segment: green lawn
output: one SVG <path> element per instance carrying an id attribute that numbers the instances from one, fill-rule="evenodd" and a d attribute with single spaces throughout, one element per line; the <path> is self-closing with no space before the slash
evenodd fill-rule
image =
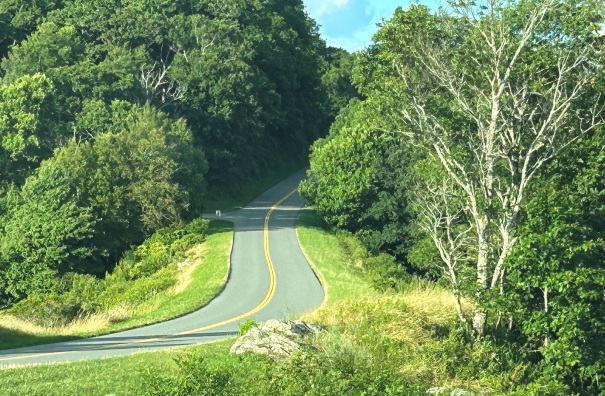
<path id="1" fill-rule="evenodd" d="M 102 395 L 140 395 L 144 388 L 144 379 L 148 375 L 173 369 L 173 358 L 185 351 L 166 350 L 152 353 L 140 353 L 128 356 L 107 359 L 48 365 L 33 366 L 24 368 L 0 370 L 0 385 L 3 390 L 0 394 L 8 396 L 54 396 L 85 395 L 89 396 Z M 228 345 L 223 341 L 222 343 L 208 344 L 204 348 L 209 355 L 215 354 L 217 350 L 222 352 Z"/>
<path id="2" fill-rule="evenodd" d="M 297 234 L 299 242 L 308 260 L 322 281 L 327 295 L 324 305 L 337 303 L 339 301 L 373 295 L 376 293 L 369 283 L 354 267 L 348 254 L 340 242 L 337 236 L 321 228 L 319 218 L 310 208 L 301 211 L 298 221 Z"/>

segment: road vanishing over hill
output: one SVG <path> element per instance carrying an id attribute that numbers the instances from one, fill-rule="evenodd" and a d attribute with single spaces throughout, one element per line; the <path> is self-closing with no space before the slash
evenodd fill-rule
<path id="1" fill-rule="evenodd" d="M 297 216 L 304 202 L 295 189 L 304 176 L 302 171 L 289 177 L 264 193 L 245 207 L 237 211 L 223 214 L 221 219 L 233 222 L 235 226 L 234 242 L 231 257 L 231 273 L 225 289 L 205 307 L 188 315 L 172 320 L 139 328 L 97 337 L 58 343 L 0 351 L 0 367 L 29 364 L 62 362 L 103 358 L 145 351 L 203 343 L 234 335 L 238 332 L 238 323 L 250 318 L 260 321 L 276 318 L 287 318 L 312 309 L 320 305 L 324 298 L 323 289 L 300 249 L 295 230 Z"/>

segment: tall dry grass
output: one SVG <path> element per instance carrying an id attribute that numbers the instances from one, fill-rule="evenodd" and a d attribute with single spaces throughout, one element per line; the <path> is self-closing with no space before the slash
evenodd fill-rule
<path id="1" fill-rule="evenodd" d="M 352 344 L 364 343 L 369 334 L 380 334 L 397 344 L 398 354 L 404 357 L 399 370 L 409 380 L 448 386 L 463 386 L 467 388 L 477 389 L 479 383 L 469 383 L 467 379 L 461 379 L 449 373 L 444 360 L 445 346 L 439 334 L 458 320 L 452 293 L 443 288 L 431 283 L 420 283 L 411 286 L 403 292 L 388 292 L 380 294 L 363 296 L 355 300 L 346 300 L 324 306 L 314 312 L 304 315 L 301 319 L 336 330 L 341 340 L 345 339 Z M 463 309 L 469 312 L 472 308 L 470 303 L 464 301 Z"/>
<path id="2" fill-rule="evenodd" d="M 5 329 L 27 334 L 39 336 L 69 336 L 93 333 L 103 329 L 114 323 L 131 317 L 135 311 L 134 308 L 126 306 L 117 306 L 110 309 L 81 318 L 71 322 L 63 326 L 54 326 L 46 327 L 16 318 L 10 315 L 0 315 L 0 326 Z"/>

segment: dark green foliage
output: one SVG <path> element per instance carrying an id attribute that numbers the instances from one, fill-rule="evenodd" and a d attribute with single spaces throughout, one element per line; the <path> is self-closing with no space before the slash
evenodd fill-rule
<path id="1" fill-rule="evenodd" d="M 161 114 L 149 108 L 135 111 L 135 115 L 124 130 L 99 135 L 93 143 L 72 143 L 56 151 L 55 156 L 44 162 L 34 175 L 26 181 L 20 193 L 7 200 L 7 211 L 0 251 L 8 267 L 5 271 L 6 292 L 19 299 L 31 293 L 37 293 L 45 287 L 35 274 L 42 271 L 53 271 L 60 275 L 69 272 L 89 273 L 100 275 L 112 269 L 120 257 L 130 246 L 138 244 L 157 229 L 177 223 L 191 214 L 185 212 L 190 208 L 193 214 L 200 208 L 190 204 L 189 194 L 202 194 L 203 183 L 195 176 L 204 173 L 204 158 L 191 147 L 191 135 L 182 121 L 172 122 Z M 193 157 L 198 159 L 193 165 L 189 162 Z"/>
<path id="2" fill-rule="evenodd" d="M 49 12 L 56 9 L 61 8 L 64 2 L 63 0 L 31 0 L 26 2 L 19 0 L 2 0 L 0 3 L 0 27 L 0 57 L 4 58 L 7 54 L 10 47 L 16 43 L 18 43 L 35 30 L 36 26 L 41 23 Z"/>
<path id="3" fill-rule="evenodd" d="M 385 251 L 404 259 L 409 237 L 408 227 L 409 217 L 407 206 L 406 189 L 410 181 L 407 167 L 412 161 L 413 156 L 405 148 L 405 143 L 401 136 L 377 130 L 368 125 L 369 109 L 364 103 L 354 102 L 339 115 L 328 137 L 315 143 L 312 150 L 310 167 L 307 180 L 300 185 L 302 194 L 313 203 L 318 211 L 330 225 L 356 233 L 373 252 Z"/>
<path id="4" fill-rule="evenodd" d="M 358 237 L 343 233 L 339 238 L 351 262 L 355 263 L 364 278 L 366 278 L 375 289 L 380 291 L 395 290 L 401 291 L 410 281 L 412 277 L 396 260 L 395 257 L 385 253 L 371 253 L 362 242 L 363 240 Z"/>
<path id="5" fill-rule="evenodd" d="M 61 141 L 61 120 L 56 118 L 55 89 L 51 80 L 40 74 L 22 76 L 12 83 L 0 84 L 0 175 L 1 179 L 0 186 L 11 183 L 21 184 L 41 160 L 51 155 L 52 151 Z"/>
<path id="6" fill-rule="evenodd" d="M 537 185 L 524 215 L 521 240 L 510 260 L 511 297 L 503 301 L 504 309 L 512 314 L 513 320 L 524 341 L 531 348 L 539 350 L 547 365 L 546 369 L 554 375 L 564 377 L 573 385 L 573 389 L 583 394 L 598 394 L 598 384 L 604 380 L 605 364 L 602 348 L 602 341 L 605 337 L 605 270 L 602 265 L 605 260 L 605 244 L 603 240 L 605 229 L 605 187 L 601 176 L 605 170 L 605 157 L 602 150 L 593 149 L 602 146 L 603 134 L 600 130 L 550 166 L 550 178 Z"/>
<path id="7" fill-rule="evenodd" d="M 518 140 L 494 139 L 505 143 L 497 156 L 480 151 L 489 145 L 479 132 L 494 109 L 477 99 L 495 93 L 490 75 L 503 75 L 508 51 L 513 48 L 532 8 L 545 6 L 545 1 L 497 2 L 496 11 L 460 2 L 453 8 L 470 6 L 476 24 L 445 12 L 436 15 L 422 5 L 399 10 L 379 29 L 372 47 L 356 56 L 352 77 L 362 97 L 361 103 L 350 103 L 333 124 L 329 138 L 318 141 L 313 148 L 308 178 L 300 189 L 330 225 L 357 233 L 373 251 L 384 250 L 433 276 L 443 276 L 442 263 L 450 260 L 437 250 L 436 243 L 456 259 L 451 291 L 464 295 L 489 311 L 491 337 L 497 346 L 483 346 L 486 353 L 502 353 L 519 362 L 525 359 L 528 366 L 525 376 L 513 379 L 528 388 L 508 389 L 515 394 L 602 394 L 605 369 L 603 342 L 605 338 L 605 221 L 605 198 L 602 118 L 604 75 L 602 61 L 602 2 L 569 0 L 550 3 L 538 30 L 520 51 L 497 105 L 503 112 L 493 120 L 495 135 L 518 131 Z M 518 156 L 537 135 L 531 130 L 546 117 L 554 90 L 543 90 L 559 77 L 563 59 L 588 60 L 566 75 L 560 92 L 567 95 L 585 76 L 589 82 L 568 104 L 570 110 L 553 129 L 552 141 L 545 138 L 524 156 Z M 507 39 L 502 56 L 486 57 L 490 50 L 483 47 L 489 34 L 475 36 L 477 28 L 495 21 Z M 480 371 L 508 373 L 515 365 L 489 366 L 486 356 L 477 356 L 477 361 L 463 362 L 477 376 Z M 475 243 L 482 238 L 472 234 L 482 220 L 493 222 L 480 233 L 487 241 L 483 248 Z M 476 166 L 489 157 L 494 169 L 487 184 L 483 168 Z M 504 259 L 502 280 L 492 274 L 501 253 Z M 529 93 L 523 112 L 509 105 Z M 486 278 L 478 270 L 479 252 L 486 252 L 485 268 Z M 545 158 L 521 187 L 519 182 L 540 158 Z M 517 205 L 507 195 L 512 191 L 521 191 Z M 597 126 L 584 134 L 575 134 L 590 125 Z M 504 246 L 515 245 L 508 258 Z M 430 201 L 445 190 L 445 199 Z M 499 59 L 496 66 L 489 66 L 490 60 Z M 468 236 L 470 242 L 455 245 Z"/>
<path id="8" fill-rule="evenodd" d="M 354 61 L 354 55 L 341 48 L 327 47 L 323 56 L 326 63 L 324 74 L 322 76 L 322 81 L 326 88 L 328 96 L 330 116 L 335 117 L 342 109 L 346 108 L 351 99 L 355 98 L 360 99 L 361 96 L 353 84 L 352 77 Z"/>
<path id="9" fill-rule="evenodd" d="M 97 220 L 91 208 L 79 205 L 76 188 L 69 170 L 49 163 L 38 171 L 36 176 L 28 180 L 18 197 L 10 197 L 0 244 L 0 252 L 7 267 L 3 275 L 6 292 L 18 300 L 29 294 L 41 293 L 50 290 L 54 273 L 64 273 L 77 270 L 96 272 L 102 271 L 98 248 L 92 243 Z"/>
<path id="10" fill-rule="evenodd" d="M 310 142 L 327 130 L 329 120 L 327 96 L 321 80 L 325 45 L 318 35 L 316 24 L 305 15 L 302 0 L 285 3 L 273 0 L 236 1 L 182 0 L 168 2 L 156 0 L 124 1 L 37 0 L 32 1 L 0 0 L 0 53 L 3 79 L 0 83 L 0 295 L 3 306 L 32 294 L 53 290 L 53 281 L 70 272 L 100 275 L 112 270 L 124 252 L 161 228 L 199 217 L 203 208 L 207 182 L 219 191 L 236 193 L 243 180 L 266 174 L 280 162 L 303 163 Z M 141 277 L 163 267 L 164 260 L 155 256 L 138 263 Z M 196 242 L 195 238 L 181 241 L 179 249 Z"/>

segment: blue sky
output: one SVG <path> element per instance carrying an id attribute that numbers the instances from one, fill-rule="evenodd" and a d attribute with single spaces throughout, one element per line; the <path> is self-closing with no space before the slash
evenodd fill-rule
<path id="1" fill-rule="evenodd" d="M 361 49 L 369 45 L 372 37 L 377 29 L 376 25 L 384 18 L 389 19 L 398 6 L 406 8 L 413 2 L 409 0 L 303 0 L 308 13 L 320 26 L 320 33 L 330 46 L 342 47 L 351 52 Z M 428 4 L 430 0 L 422 2 Z"/>

